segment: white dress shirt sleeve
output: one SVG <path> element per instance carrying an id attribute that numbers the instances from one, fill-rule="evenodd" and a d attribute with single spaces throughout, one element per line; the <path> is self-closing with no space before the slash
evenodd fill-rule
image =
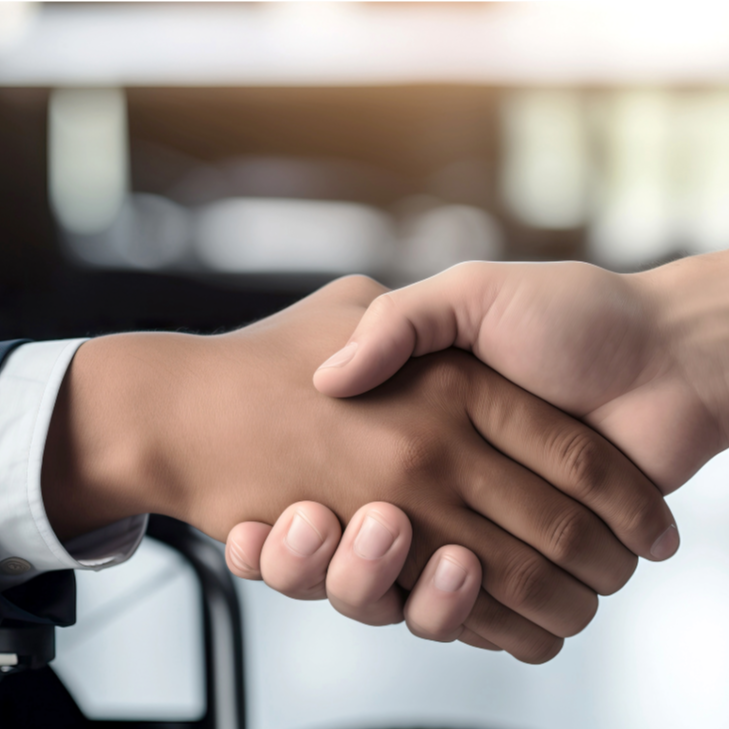
<path id="1" fill-rule="evenodd" d="M 62 544 L 56 536 L 48 520 L 43 503 L 41 489 L 41 470 L 45 443 L 56 399 L 66 371 L 79 346 L 85 339 L 22 344 L 8 356 L 0 369 L 0 591 L 24 582 L 42 572 L 63 569 L 100 569 L 124 562 L 133 554 L 144 535 L 147 523 L 147 515 L 131 517 Z"/>

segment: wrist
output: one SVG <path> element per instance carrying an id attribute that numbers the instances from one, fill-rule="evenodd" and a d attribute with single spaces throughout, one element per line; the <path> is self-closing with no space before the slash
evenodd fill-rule
<path id="1" fill-rule="evenodd" d="M 45 446 L 41 482 L 44 504 L 50 524 L 59 538 L 65 540 L 97 529 L 131 515 L 161 511 L 164 469 L 160 468 L 159 434 L 164 432 L 164 418 L 167 410 L 165 388 L 161 388 L 149 340 L 161 335 L 134 335 L 106 336 L 84 343 L 79 349 L 69 367 L 58 395 Z M 174 373 L 164 373 L 167 380 L 174 378 Z"/>
<path id="2" fill-rule="evenodd" d="M 686 258 L 637 275 L 636 278 L 653 304 L 656 326 L 665 345 L 665 349 L 677 373 L 700 399 L 712 423 L 721 451 L 729 446 L 729 285 L 729 251 Z"/>

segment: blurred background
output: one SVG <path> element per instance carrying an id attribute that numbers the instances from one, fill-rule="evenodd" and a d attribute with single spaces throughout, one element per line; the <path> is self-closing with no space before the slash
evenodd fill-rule
<path id="1" fill-rule="evenodd" d="M 211 332 L 244 324 L 287 305 L 343 273 L 367 273 L 393 287 L 417 280 L 464 260 L 587 260 L 618 271 L 635 271 L 684 255 L 729 248 L 729 5 L 698 3 L 297 3 L 205 3 L 0 3 L 0 338 L 85 336 L 141 328 Z M 244 603 L 250 727 L 257 729 L 386 726 L 457 726 L 537 729 L 729 727 L 729 632 L 725 618 L 729 595 L 729 459 L 719 457 L 671 499 L 684 538 L 681 553 L 667 565 L 642 565 L 628 588 L 604 602 L 595 622 L 548 666 L 535 668 L 461 646 L 420 643 L 403 628 L 371 629 L 345 621 L 326 605 L 289 602 L 260 585 L 239 584 Z M 56 670 L 90 717 L 190 718 L 201 714 L 203 695 L 196 587 L 181 560 L 150 541 L 129 564 L 99 575 L 79 575 L 79 625 L 59 632 Z"/>

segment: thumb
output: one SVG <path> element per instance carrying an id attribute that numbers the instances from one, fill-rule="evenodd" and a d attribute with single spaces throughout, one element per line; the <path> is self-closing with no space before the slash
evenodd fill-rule
<path id="1" fill-rule="evenodd" d="M 459 265 L 429 279 L 379 296 L 369 306 L 347 344 L 320 366 L 314 375 L 314 385 L 321 393 L 335 397 L 348 397 L 363 393 L 386 381 L 402 367 L 410 357 L 440 351 L 454 345 L 466 349 L 471 349 L 479 332 L 481 322 L 493 297 L 488 295 L 488 272 L 482 267 L 494 265 L 474 262 Z"/>

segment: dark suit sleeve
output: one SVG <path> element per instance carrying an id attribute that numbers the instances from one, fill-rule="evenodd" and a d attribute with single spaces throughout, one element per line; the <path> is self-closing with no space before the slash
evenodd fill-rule
<path id="1" fill-rule="evenodd" d="M 76 587 L 73 570 L 61 570 L 42 574 L 22 584 L 7 589 L 0 593 L 0 625 L 15 625 L 28 623 L 67 626 L 75 623 Z M 9 354 L 17 347 L 29 341 L 20 339 L 0 342 L 0 367 Z M 0 509 L 4 508 L 0 502 Z"/>

